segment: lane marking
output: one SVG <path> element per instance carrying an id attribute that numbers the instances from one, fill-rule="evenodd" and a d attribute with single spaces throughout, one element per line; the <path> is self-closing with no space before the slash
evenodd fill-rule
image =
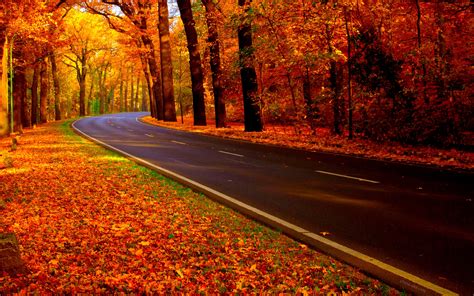
<path id="1" fill-rule="evenodd" d="M 172 140 L 171 142 L 182 145 L 188 145 L 188 144 L 183 142 L 177 141 Z"/>
<path id="2" fill-rule="evenodd" d="M 154 136 L 150 134 L 144 134 L 147 136 L 153 138 Z"/>
<path id="3" fill-rule="evenodd" d="M 350 255 L 366 264 L 361 269 L 370 271 L 383 280 L 388 278 L 387 272 L 395 276 L 398 284 L 415 291 L 427 293 L 426 289 L 441 295 L 460 295 L 454 292 L 400 269 L 328 239 L 268 213 L 258 209 L 218 191 L 164 168 L 110 145 L 84 133 L 75 126 L 76 121 L 71 124 L 76 131 L 85 137 L 98 143 L 135 161 L 140 164 L 156 170 L 160 173 L 181 183 L 205 194 L 213 196 L 233 205 L 241 210 L 250 212 L 254 218 L 261 221 L 266 220 L 278 225 L 282 226 L 308 239 L 319 243 L 319 248 L 328 251 L 332 256 L 342 258 L 341 253 Z M 375 266 L 375 269 L 367 266 L 367 264 L 371 265 Z M 331 253 L 329 248 L 337 251 Z M 382 270 L 381 273 L 378 269 Z"/>
<path id="4" fill-rule="evenodd" d="M 372 183 L 377 184 L 381 182 L 377 181 L 366 179 L 356 177 L 345 175 L 329 172 L 325 171 L 317 170 L 315 172 L 319 173 L 324 174 L 341 177 L 351 179 L 357 180 L 359 181 Z"/>
<path id="5" fill-rule="evenodd" d="M 217 152 L 224 154 L 226 154 L 239 157 L 244 157 L 244 155 L 233 153 L 225 151 L 220 150 Z"/>

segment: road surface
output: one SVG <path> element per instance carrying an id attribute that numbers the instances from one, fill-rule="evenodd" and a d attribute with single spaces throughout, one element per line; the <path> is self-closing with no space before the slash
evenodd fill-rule
<path id="1" fill-rule="evenodd" d="M 324 234 L 326 238 L 418 276 L 440 286 L 464 295 L 474 295 L 474 176 L 473 172 L 459 173 L 423 167 L 324 153 L 315 153 L 199 135 L 143 124 L 137 119 L 147 113 L 122 113 L 81 119 L 74 124 L 76 128 L 86 134 L 116 148 L 186 177 L 317 234 Z"/>

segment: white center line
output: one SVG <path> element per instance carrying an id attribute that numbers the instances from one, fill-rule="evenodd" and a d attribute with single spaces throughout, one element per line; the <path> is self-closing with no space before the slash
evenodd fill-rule
<path id="1" fill-rule="evenodd" d="M 147 136 L 153 138 L 151 137 L 155 137 L 153 135 L 149 134 L 144 134 Z"/>
<path id="2" fill-rule="evenodd" d="M 182 145 L 189 145 L 186 143 L 172 140 L 171 142 Z"/>
<path id="3" fill-rule="evenodd" d="M 379 181 L 375 181 L 361 178 L 350 176 L 340 174 L 324 171 L 316 170 L 315 172 L 323 174 L 331 175 L 340 177 L 352 179 L 364 182 L 367 182 L 376 184 L 380 183 Z"/>
<path id="4" fill-rule="evenodd" d="M 233 153 L 225 151 L 217 151 L 220 153 L 231 155 L 239 157 L 244 157 L 244 155 Z"/>

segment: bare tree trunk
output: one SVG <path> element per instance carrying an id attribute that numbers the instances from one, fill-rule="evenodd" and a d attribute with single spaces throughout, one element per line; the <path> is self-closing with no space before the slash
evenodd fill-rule
<path id="1" fill-rule="evenodd" d="M 14 75 L 18 78 L 19 77 L 16 75 L 20 75 L 20 79 L 18 87 L 20 88 L 21 86 L 21 90 L 17 90 L 19 91 L 19 95 L 21 98 L 21 118 L 22 126 L 23 128 L 32 126 L 31 125 L 31 120 L 30 122 L 31 117 L 29 113 L 28 103 L 27 92 L 27 83 L 25 74 L 23 69 L 22 73 L 18 73 Z"/>
<path id="2" fill-rule="evenodd" d="M 142 36 L 142 41 L 144 45 L 149 51 L 147 58 L 150 74 L 152 78 L 152 82 L 153 98 L 155 99 L 156 111 L 156 119 L 163 120 L 163 100 L 161 86 L 161 75 L 158 68 L 157 62 L 155 58 L 155 53 L 154 46 L 151 39 L 147 35 Z"/>
<path id="3" fill-rule="evenodd" d="M 48 81 L 47 64 L 45 60 L 43 59 L 40 64 L 40 123 L 46 123 L 47 121 L 47 108 L 48 88 Z"/>
<path id="4" fill-rule="evenodd" d="M 347 45 L 348 50 L 347 63 L 348 79 L 347 83 L 348 93 L 348 125 L 349 133 L 348 138 L 351 139 L 353 138 L 353 121 L 352 86 L 352 81 L 351 58 L 351 36 L 349 28 L 350 17 L 349 13 L 345 7 L 344 9 L 345 27 L 346 31 Z"/>
<path id="5" fill-rule="evenodd" d="M 55 120 L 61 120 L 60 98 L 60 85 L 58 76 L 57 71 L 56 57 L 54 53 L 55 52 L 51 52 L 49 56 L 50 56 L 51 69 L 52 73 L 54 92 L 54 104 L 55 116 Z"/>
<path id="6" fill-rule="evenodd" d="M 159 0 L 159 22 L 158 22 L 160 42 L 161 71 L 162 77 L 163 106 L 163 117 L 164 121 L 176 121 L 176 114 L 174 94 L 173 75 L 169 29 L 168 12 L 168 7 L 167 0 Z"/>
<path id="7" fill-rule="evenodd" d="M 423 93 L 423 97 L 425 104 L 429 104 L 429 98 L 427 94 L 427 82 L 426 78 L 427 72 L 426 65 L 426 61 L 425 57 L 421 54 L 422 41 L 421 36 L 421 11 L 420 4 L 419 0 L 415 0 L 416 7 L 417 13 L 417 40 L 419 52 L 420 57 L 419 57 L 422 64 L 422 73 Z"/>
<path id="8" fill-rule="evenodd" d="M 76 69 L 80 88 L 79 99 L 79 114 L 80 116 L 84 116 L 86 115 L 85 108 L 85 98 L 86 86 L 86 82 L 87 68 L 86 70 L 87 53 L 86 49 L 83 49 L 81 58 L 80 63 L 81 61 L 80 69 L 79 67 Z"/>
<path id="9" fill-rule="evenodd" d="M 34 127 L 38 122 L 38 83 L 40 70 L 38 69 L 40 68 L 39 64 L 35 64 L 34 66 L 34 70 L 31 89 L 31 123 Z"/>
<path id="10" fill-rule="evenodd" d="M 8 50 L 5 50 L 8 48 L 8 44 L 6 41 L 5 29 L 2 25 L 4 24 L 0 22 L 0 136 L 7 135 L 9 131 L 8 116 L 8 97 L 7 74 L 8 68 L 7 66 Z"/>
<path id="11" fill-rule="evenodd" d="M 204 95 L 204 88 L 203 81 L 204 79 L 201 61 L 198 45 L 198 38 L 192 13 L 191 4 L 190 0 L 177 0 L 181 18 L 184 25 L 187 41 L 187 45 L 189 53 L 189 59 L 191 75 L 193 99 L 194 125 L 201 126 L 206 126 L 206 117 Z"/>
<path id="12" fill-rule="evenodd" d="M 212 75 L 213 93 L 214 97 L 215 113 L 216 128 L 221 128 L 226 127 L 226 116 L 225 101 L 223 96 L 221 63 L 220 58 L 220 46 L 216 19 L 217 9 L 214 2 L 211 0 L 203 0 L 202 3 L 204 4 L 206 11 L 206 21 L 208 29 L 208 38 L 210 53 L 210 64 Z"/>
<path id="13" fill-rule="evenodd" d="M 255 58 L 253 53 L 252 34 L 251 20 L 247 14 L 250 10 L 251 0 L 239 0 L 238 5 L 244 8 L 245 13 L 242 17 L 241 23 L 238 28 L 239 51 L 240 63 L 240 68 L 244 105 L 244 109 L 245 131 L 250 132 L 258 132 L 263 130 L 258 94 L 258 86 L 255 68 L 254 67 Z"/>
<path id="14" fill-rule="evenodd" d="M 142 90 L 141 99 L 142 97 L 141 104 L 141 111 L 144 112 L 148 110 L 147 101 L 147 85 L 144 83 L 142 83 Z"/>
<path id="15" fill-rule="evenodd" d="M 17 133 L 22 133 L 22 124 L 23 120 L 22 115 L 24 113 L 23 109 L 26 95 L 26 79 L 23 67 L 16 66 L 14 70 L 14 83 L 13 87 L 14 109 L 13 115 L 14 119 L 13 131 Z"/>

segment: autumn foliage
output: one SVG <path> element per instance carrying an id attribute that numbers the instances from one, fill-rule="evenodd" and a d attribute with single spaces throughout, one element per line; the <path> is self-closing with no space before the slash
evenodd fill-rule
<path id="1" fill-rule="evenodd" d="M 75 135 L 66 124 L 51 124 L 26 132 L 21 138 L 18 150 L 9 154 L 13 159 L 13 166 L 0 171 L 0 192 L 6 206 L 0 210 L 0 232 L 15 232 L 20 243 L 22 258 L 30 271 L 26 274 L 13 277 L 0 273 L 0 294 L 17 292 L 30 293 L 180 293 L 294 293 L 325 294 L 330 292 L 385 293 L 395 291 L 347 266 L 294 241 L 278 232 L 269 229 L 178 184 Z M 10 143 L 5 139 L 0 141 L 0 150 L 4 153 Z"/>

